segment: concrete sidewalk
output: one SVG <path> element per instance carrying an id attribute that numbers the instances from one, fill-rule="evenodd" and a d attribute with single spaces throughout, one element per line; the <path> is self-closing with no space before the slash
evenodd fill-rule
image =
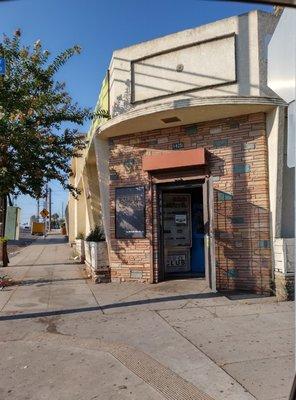
<path id="1" fill-rule="evenodd" d="M 71 249 L 60 236 L 50 236 L 47 240 L 39 239 L 12 259 L 6 273 L 21 281 L 20 285 L 0 291 L 0 338 L 1 354 L 0 363 L 3 372 L 0 377 L 0 399 L 55 399 L 59 400 L 88 399 L 175 399 L 280 400 L 287 399 L 293 373 L 293 320 L 292 303 L 278 303 L 272 298 L 245 296 L 228 297 L 209 293 L 201 280 L 186 280 L 165 282 L 157 285 L 149 285 L 134 283 L 96 285 L 87 280 L 80 265 L 70 260 Z"/>

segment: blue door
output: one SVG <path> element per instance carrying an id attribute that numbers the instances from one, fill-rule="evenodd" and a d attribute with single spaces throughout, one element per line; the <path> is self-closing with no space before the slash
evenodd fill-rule
<path id="1" fill-rule="evenodd" d="M 203 205 L 199 202 L 195 200 L 192 205 L 192 237 L 191 260 L 191 273 L 204 274 L 205 272 L 205 268 L 204 245 L 204 233 L 203 210 Z"/>

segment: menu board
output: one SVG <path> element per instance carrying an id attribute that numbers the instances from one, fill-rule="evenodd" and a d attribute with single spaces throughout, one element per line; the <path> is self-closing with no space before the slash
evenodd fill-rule
<path id="1" fill-rule="evenodd" d="M 165 273 L 181 273 L 190 271 L 190 249 L 192 241 L 191 226 L 191 195 L 187 193 L 163 193 L 163 233 L 164 251 Z"/>
<path id="2" fill-rule="evenodd" d="M 191 246 L 191 194 L 171 193 L 163 193 L 163 236 L 165 247 L 169 248 L 179 246 Z"/>
<path id="3" fill-rule="evenodd" d="M 116 238 L 120 239 L 137 238 L 145 238 L 145 190 L 144 186 L 137 186 L 135 187 L 124 187 L 115 189 L 115 220 Z"/>

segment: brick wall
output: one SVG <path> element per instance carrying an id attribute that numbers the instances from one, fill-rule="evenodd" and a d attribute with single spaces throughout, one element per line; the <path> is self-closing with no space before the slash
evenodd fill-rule
<path id="1" fill-rule="evenodd" d="M 264 112 L 250 115 L 201 123 L 194 125 L 168 128 L 119 137 L 110 139 L 110 158 L 109 163 L 110 173 L 111 227 L 111 267 L 112 279 L 130 280 L 139 278 L 144 281 L 151 281 L 153 277 L 153 269 L 151 265 L 153 259 L 151 243 L 152 239 L 151 190 L 148 173 L 142 171 L 142 158 L 144 154 L 153 154 L 175 149 L 175 151 L 203 147 L 209 151 L 209 165 L 214 182 L 214 202 L 217 287 L 221 289 L 245 289 L 260 293 L 269 291 L 271 274 L 271 253 L 270 248 L 267 149 Z M 115 187 L 130 186 L 141 184 L 146 186 L 146 239 L 116 240 L 115 235 Z M 158 275 L 154 273 L 154 282 Z"/>

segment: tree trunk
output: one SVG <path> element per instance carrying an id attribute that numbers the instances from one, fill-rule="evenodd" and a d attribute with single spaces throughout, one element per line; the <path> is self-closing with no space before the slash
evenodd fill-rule
<path id="1" fill-rule="evenodd" d="M 9 262 L 7 250 L 7 243 L 4 239 L 5 233 L 6 213 L 7 209 L 7 196 L 1 196 L 0 199 L 0 267 L 7 267 Z"/>

